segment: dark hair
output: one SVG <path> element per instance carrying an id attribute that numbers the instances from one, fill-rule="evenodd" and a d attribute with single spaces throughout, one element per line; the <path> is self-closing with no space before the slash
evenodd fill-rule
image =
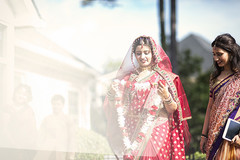
<path id="1" fill-rule="evenodd" d="M 63 96 L 61 95 L 57 95 L 59 94 L 55 95 L 54 95 L 51 100 L 52 103 L 56 101 L 61 101 L 64 105 L 65 101 L 65 100 Z"/>
<path id="2" fill-rule="evenodd" d="M 140 45 L 146 45 L 150 47 L 152 52 L 153 48 L 152 50 L 152 44 L 150 38 L 151 37 L 146 37 L 142 36 L 138 38 L 134 41 L 133 46 L 132 52 L 135 53 L 136 47 Z"/>
<path id="3" fill-rule="evenodd" d="M 240 71 L 240 48 L 238 44 L 237 44 L 235 40 L 230 34 L 226 33 L 224 34 L 218 35 L 212 43 L 211 46 L 213 47 L 217 47 L 222 49 L 228 52 L 228 53 L 230 57 L 230 66 L 231 70 L 235 73 L 239 71 Z M 213 62 L 214 68 L 214 70 L 212 74 L 211 75 L 211 79 L 209 80 L 213 81 L 220 75 L 223 69 L 223 67 L 219 67 L 215 61 Z"/>
<path id="4" fill-rule="evenodd" d="M 131 52 L 132 56 L 131 54 L 132 57 L 134 53 L 135 55 L 135 53 L 137 46 L 142 45 L 146 45 L 150 47 L 151 53 L 153 57 L 153 61 L 154 63 L 156 59 L 153 53 L 153 45 L 150 37 L 145 36 L 141 36 L 136 39 L 135 40 L 133 43 L 132 48 L 132 54 Z"/>

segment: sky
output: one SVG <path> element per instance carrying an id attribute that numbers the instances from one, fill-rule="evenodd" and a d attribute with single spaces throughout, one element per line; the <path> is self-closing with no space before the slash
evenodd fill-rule
<path id="1" fill-rule="evenodd" d="M 45 25 L 39 27 L 39 31 L 58 44 L 87 63 L 99 72 L 102 72 L 104 64 L 110 61 L 122 61 L 135 38 L 142 35 L 147 35 L 153 37 L 158 44 L 160 37 L 159 16 L 158 18 L 157 0 L 117 0 L 117 7 L 111 8 L 107 7 L 100 4 L 96 1 L 93 6 L 81 7 L 81 0 L 34 0 L 40 13 Z M 240 0 L 176 0 L 177 4 L 176 12 L 177 14 L 177 40 L 180 41 L 192 33 L 198 35 L 210 42 L 218 35 L 224 33 L 230 33 L 235 38 L 237 42 L 240 42 L 240 16 Z M 170 0 L 165 0 L 166 34 L 170 35 L 170 15 L 169 6 Z"/>

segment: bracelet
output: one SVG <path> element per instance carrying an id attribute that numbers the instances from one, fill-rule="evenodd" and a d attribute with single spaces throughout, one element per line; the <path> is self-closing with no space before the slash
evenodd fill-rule
<path id="1" fill-rule="evenodd" d="M 171 99 L 167 101 L 164 101 L 165 104 L 171 104 L 172 103 L 172 99 Z"/>
<path id="2" fill-rule="evenodd" d="M 114 101 L 114 95 L 109 92 L 111 91 L 108 91 L 107 94 L 108 100 L 113 101 Z"/>
<path id="3" fill-rule="evenodd" d="M 166 99 L 162 99 L 165 101 L 169 101 L 171 98 L 170 93 L 169 95 Z"/>
<path id="4" fill-rule="evenodd" d="M 164 99 L 164 103 L 168 104 L 172 103 L 172 99 L 170 95 L 169 96 L 167 99 Z"/>
<path id="5" fill-rule="evenodd" d="M 201 134 L 201 138 L 202 137 L 208 138 L 207 135 L 203 134 Z"/>

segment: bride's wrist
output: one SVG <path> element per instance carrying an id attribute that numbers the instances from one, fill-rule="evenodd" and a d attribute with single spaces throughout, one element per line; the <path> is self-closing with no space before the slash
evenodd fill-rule
<path id="1" fill-rule="evenodd" d="M 167 98 L 164 98 L 163 96 L 163 102 L 167 104 L 173 103 L 172 102 L 172 98 L 170 94 L 169 94 Z"/>

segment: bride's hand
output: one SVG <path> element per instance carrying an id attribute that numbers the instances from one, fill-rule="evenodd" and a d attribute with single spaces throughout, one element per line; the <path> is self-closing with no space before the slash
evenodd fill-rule
<path id="1" fill-rule="evenodd" d="M 168 99 L 170 95 L 169 90 L 168 92 L 168 87 L 165 83 L 164 81 L 159 81 L 158 84 L 158 94 L 164 99 Z"/>
<path id="2" fill-rule="evenodd" d="M 164 80 L 160 80 L 158 83 L 158 94 L 162 97 L 164 105 L 168 113 L 171 114 L 177 109 L 177 105 L 175 101 L 172 99 L 171 95 L 168 90 L 168 85 L 164 85 L 166 84 Z"/>
<path id="3" fill-rule="evenodd" d="M 114 81 L 113 81 L 110 86 L 109 90 L 110 94 L 115 94 L 118 88 L 118 82 Z"/>
<path id="4" fill-rule="evenodd" d="M 110 86 L 107 92 L 107 96 L 109 101 L 112 102 L 114 101 L 114 98 L 116 94 L 116 92 L 118 88 L 118 83 L 115 81 L 113 81 Z"/>

